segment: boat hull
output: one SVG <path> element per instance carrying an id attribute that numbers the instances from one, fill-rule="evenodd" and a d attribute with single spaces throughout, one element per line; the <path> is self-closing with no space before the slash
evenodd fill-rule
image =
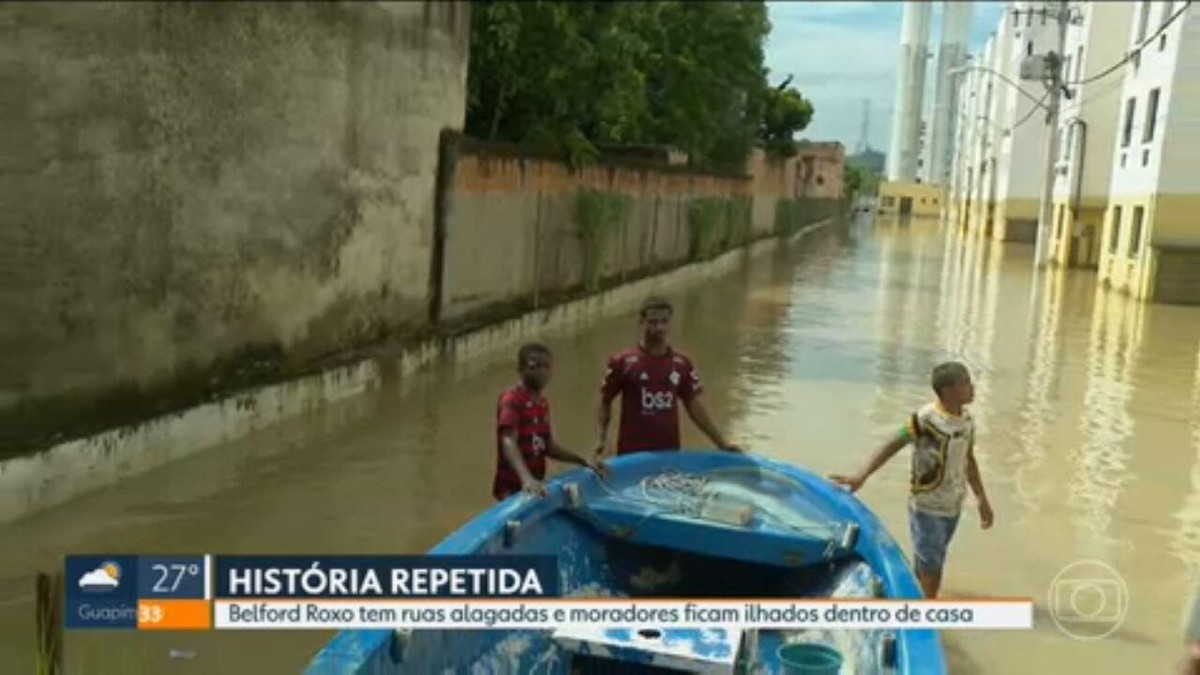
<path id="1" fill-rule="evenodd" d="M 903 552 L 876 516 L 853 496 L 806 470 L 760 457 L 708 452 L 640 453 L 612 460 L 612 475 L 606 482 L 587 471 L 571 471 L 548 482 L 548 498 L 511 497 L 479 515 L 428 552 L 434 555 L 555 554 L 564 595 L 580 597 L 732 597 L 920 599 L 922 593 Z M 635 635 L 626 650 L 620 637 L 585 636 L 538 631 L 429 631 L 355 630 L 339 632 L 314 658 L 305 672 L 309 675 L 382 675 L 435 672 L 576 673 L 592 658 L 623 659 L 604 662 L 606 672 L 624 672 L 613 663 L 679 667 L 681 663 L 665 645 L 651 651 L 637 649 Z M 782 672 L 777 650 L 788 642 L 817 642 L 834 647 L 845 661 L 842 671 L 940 675 L 946 671 L 940 639 L 932 630 L 763 632 L 729 635 L 759 673 Z M 696 487 L 687 477 L 703 476 L 709 505 L 724 498 L 725 510 L 679 518 L 669 507 L 686 501 L 682 495 Z M 693 641 L 690 671 L 703 672 L 700 641 Z M 755 516 L 746 521 L 736 506 L 749 503 Z M 710 672 L 729 672 L 722 663 Z M 747 658 L 735 664 L 741 673 Z"/>

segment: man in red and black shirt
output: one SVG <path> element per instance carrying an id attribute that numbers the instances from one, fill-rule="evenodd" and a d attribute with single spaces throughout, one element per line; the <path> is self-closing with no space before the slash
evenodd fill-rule
<path id="1" fill-rule="evenodd" d="M 496 471 L 493 484 L 493 495 L 498 501 L 523 490 L 538 496 L 545 496 L 546 490 L 543 481 L 546 469 L 545 457 L 589 467 L 605 476 L 607 469 L 602 462 L 586 460 L 562 447 L 554 438 L 551 429 L 549 403 L 542 393 L 551 376 L 551 355 L 549 349 L 539 344 L 526 344 L 518 351 L 518 367 L 521 383 L 503 392 L 499 398 L 497 409 L 497 452 Z"/>
<path id="2" fill-rule="evenodd" d="M 638 346 L 617 353 L 609 359 L 601 390 L 598 411 L 598 439 L 595 449 L 597 458 L 604 454 L 611 415 L 611 402 L 618 396 L 622 397 L 621 415 L 617 448 L 617 455 L 647 451 L 667 451 L 681 449 L 678 405 L 680 401 L 693 421 L 718 448 L 734 452 L 741 452 L 740 448 L 727 441 L 711 420 L 701 400 L 702 387 L 697 371 L 689 358 L 669 345 L 667 335 L 673 309 L 665 299 L 651 298 L 644 302 L 640 311 L 641 338 Z"/>

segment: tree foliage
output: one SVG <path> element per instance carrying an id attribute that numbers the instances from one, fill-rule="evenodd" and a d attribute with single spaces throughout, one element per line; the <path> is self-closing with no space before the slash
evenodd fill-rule
<path id="1" fill-rule="evenodd" d="M 761 140 L 765 148 L 783 156 L 790 157 L 798 153 L 794 137 L 795 133 L 807 127 L 811 120 L 814 112 L 811 102 L 804 98 L 800 92 L 792 87 L 770 89 L 766 95 L 761 132 Z"/>
<path id="2" fill-rule="evenodd" d="M 864 167 L 848 163 L 844 166 L 843 185 L 847 197 L 852 198 L 864 195 L 870 195 L 876 192 L 880 177 L 872 171 Z"/>
<path id="3" fill-rule="evenodd" d="M 695 164 L 741 167 L 750 149 L 759 142 L 776 141 L 808 124 L 813 109 L 794 89 L 779 93 L 767 87 L 762 46 L 770 29 L 764 2 L 496 2 L 473 2 L 467 131 L 472 136 L 529 144 L 566 153 L 578 161 L 596 155 L 595 144 L 669 145 L 688 153 Z"/>

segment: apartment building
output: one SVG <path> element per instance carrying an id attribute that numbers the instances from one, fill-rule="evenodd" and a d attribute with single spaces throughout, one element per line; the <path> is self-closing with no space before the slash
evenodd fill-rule
<path id="1" fill-rule="evenodd" d="M 1058 39 L 1057 2 L 1012 2 L 1002 20 L 1010 30 L 1010 37 L 1006 40 L 1009 53 L 998 52 L 1001 68 L 997 68 L 1006 78 L 994 83 L 1003 110 L 997 121 L 1003 120 L 995 169 L 997 184 L 992 232 L 992 237 L 999 240 L 1035 242 L 1041 204 L 1048 128 L 1045 87 L 1038 82 L 1020 81 L 1020 65 L 1028 56 L 1056 51 Z"/>
<path id="2" fill-rule="evenodd" d="M 1067 28 L 1062 75 L 1068 94 L 1061 101 L 1058 156 L 1055 166 L 1053 216 L 1048 253 L 1051 261 L 1059 265 L 1077 267 L 1096 267 L 1100 260 L 1101 240 L 1112 175 L 1113 157 L 1121 108 L 1122 79 L 1119 73 L 1106 77 L 1104 72 L 1122 59 L 1126 53 L 1129 26 L 1136 4 L 1128 2 L 1073 2 L 1068 6 L 1074 21 Z"/>
<path id="3" fill-rule="evenodd" d="M 1139 2 L 1133 8 L 1126 45 L 1131 56 L 1114 77 L 1123 77 L 1118 127 L 1112 157 L 1109 204 L 1105 220 L 1099 269 L 1100 280 L 1108 286 L 1147 301 L 1200 303 L 1200 56 L 1200 23 L 1195 9 L 1178 0 L 1174 2 Z"/>
<path id="4" fill-rule="evenodd" d="M 1007 127 L 1009 112 L 999 95 L 1000 88 L 1008 85 L 1001 80 L 1011 52 L 1011 35 L 1009 23 L 1002 17 L 996 34 L 989 38 L 983 53 L 983 69 L 976 71 L 974 102 L 976 106 L 970 111 L 971 147 L 968 157 L 968 181 L 970 185 L 967 227 L 971 231 L 989 237 L 993 236 L 997 206 L 999 179 L 997 172 L 1001 136 Z"/>

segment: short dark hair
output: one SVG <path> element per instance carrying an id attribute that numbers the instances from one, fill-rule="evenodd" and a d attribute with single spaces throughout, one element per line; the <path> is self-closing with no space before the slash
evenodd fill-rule
<path id="1" fill-rule="evenodd" d="M 965 365 L 956 361 L 942 362 L 933 368 L 931 379 L 931 386 L 940 398 L 945 390 L 967 381 L 970 377 L 969 372 Z"/>
<path id="2" fill-rule="evenodd" d="M 673 308 L 670 302 L 663 297 L 655 296 L 651 296 L 642 302 L 639 312 L 639 317 L 644 319 L 650 311 L 660 310 L 664 310 L 673 315 Z"/>
<path id="3" fill-rule="evenodd" d="M 518 351 L 517 358 L 517 363 L 518 369 L 523 368 L 531 357 L 537 354 L 541 354 L 550 357 L 551 353 L 550 349 L 546 346 L 540 343 L 531 342 L 522 345 Z"/>

